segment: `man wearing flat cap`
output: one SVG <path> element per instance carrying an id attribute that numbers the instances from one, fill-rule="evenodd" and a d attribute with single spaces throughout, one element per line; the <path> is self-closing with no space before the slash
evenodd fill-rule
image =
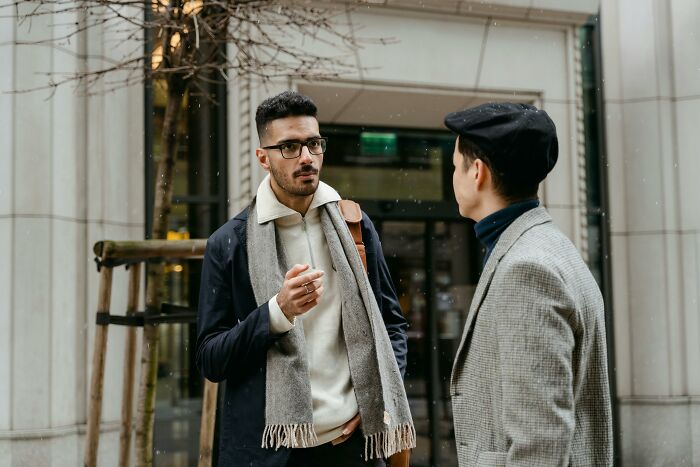
<path id="1" fill-rule="evenodd" d="M 597 284 L 574 246 L 554 225 L 547 211 L 539 205 L 538 187 L 555 165 L 558 155 L 558 143 L 554 123 L 544 111 L 525 104 L 491 103 L 446 115 L 445 125 L 457 135 L 453 158 L 454 168 L 453 183 L 460 214 L 476 221 L 475 231 L 486 250 L 484 267 L 473 298 L 452 372 L 451 391 L 459 466 L 607 466 L 612 464 L 612 435 L 603 300 Z"/>

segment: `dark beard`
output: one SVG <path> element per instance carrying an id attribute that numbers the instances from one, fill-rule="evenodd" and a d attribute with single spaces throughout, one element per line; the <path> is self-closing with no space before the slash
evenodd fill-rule
<path id="1" fill-rule="evenodd" d="M 307 165 L 294 172 L 291 179 L 283 173 L 277 171 L 275 167 L 270 166 L 270 173 L 278 186 L 291 195 L 303 197 L 313 195 L 318 187 L 318 180 L 309 183 L 305 183 L 300 186 L 294 184 L 294 180 L 298 175 L 311 173 L 318 174 L 318 170 L 309 165 Z"/>

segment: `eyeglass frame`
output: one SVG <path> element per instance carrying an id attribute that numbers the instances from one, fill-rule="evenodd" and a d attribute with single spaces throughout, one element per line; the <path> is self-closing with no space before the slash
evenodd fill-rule
<path id="1" fill-rule="evenodd" d="M 291 160 L 301 157 L 302 152 L 304 147 L 306 147 L 310 154 L 316 156 L 324 154 L 327 148 L 324 148 L 322 152 L 318 153 L 313 153 L 308 146 L 309 143 L 316 140 L 323 140 L 327 146 L 328 137 L 319 136 L 321 137 L 314 137 L 310 138 L 305 141 L 292 140 L 283 142 L 279 144 L 263 147 L 261 149 L 269 150 L 274 149 L 278 149 L 281 155 L 284 159 Z M 291 144 L 293 143 L 300 144 L 299 151 L 298 155 L 294 157 L 285 157 L 284 153 L 281 148 L 281 147 L 287 144 Z"/>

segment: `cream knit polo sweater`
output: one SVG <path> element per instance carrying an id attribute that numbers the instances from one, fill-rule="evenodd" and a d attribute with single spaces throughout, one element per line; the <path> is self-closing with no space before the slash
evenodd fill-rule
<path id="1" fill-rule="evenodd" d="M 341 324 L 341 301 L 339 291 L 338 275 L 334 270 L 328 246 L 322 230 L 319 207 L 341 199 L 337 192 L 321 181 L 305 217 L 279 202 L 271 188 L 269 174 L 258 187 L 256 205 L 258 222 L 263 223 L 274 220 L 279 241 L 285 258 L 290 268 L 295 264 L 309 264 L 312 268 L 324 271 L 323 281 L 324 291 L 320 303 L 313 309 L 297 318 L 303 322 L 310 376 L 314 423 L 319 445 L 330 441 L 341 435 L 343 425 L 358 413 L 358 407 L 351 381 L 347 352 Z M 271 332 L 277 334 L 288 331 L 295 325 L 288 321 L 279 306 L 275 295 L 269 302 Z"/>

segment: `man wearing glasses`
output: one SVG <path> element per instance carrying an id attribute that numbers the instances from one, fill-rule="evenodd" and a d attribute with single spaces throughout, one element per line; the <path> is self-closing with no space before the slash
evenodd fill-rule
<path id="1" fill-rule="evenodd" d="M 257 109 L 256 121 L 260 144 L 255 156 L 267 173 L 252 204 L 209 237 L 203 266 L 198 319 L 197 362 L 204 376 L 213 381 L 226 381 L 225 400 L 221 421 L 219 466 L 368 466 L 415 446 L 415 433 L 402 381 L 406 363 L 406 321 L 402 315 L 377 234 L 370 219 L 362 213 L 362 232 L 367 270 L 338 206 L 339 194 L 319 179 L 328 140 L 320 134 L 316 106 L 309 98 L 294 92 L 285 92 L 264 101 Z"/>

